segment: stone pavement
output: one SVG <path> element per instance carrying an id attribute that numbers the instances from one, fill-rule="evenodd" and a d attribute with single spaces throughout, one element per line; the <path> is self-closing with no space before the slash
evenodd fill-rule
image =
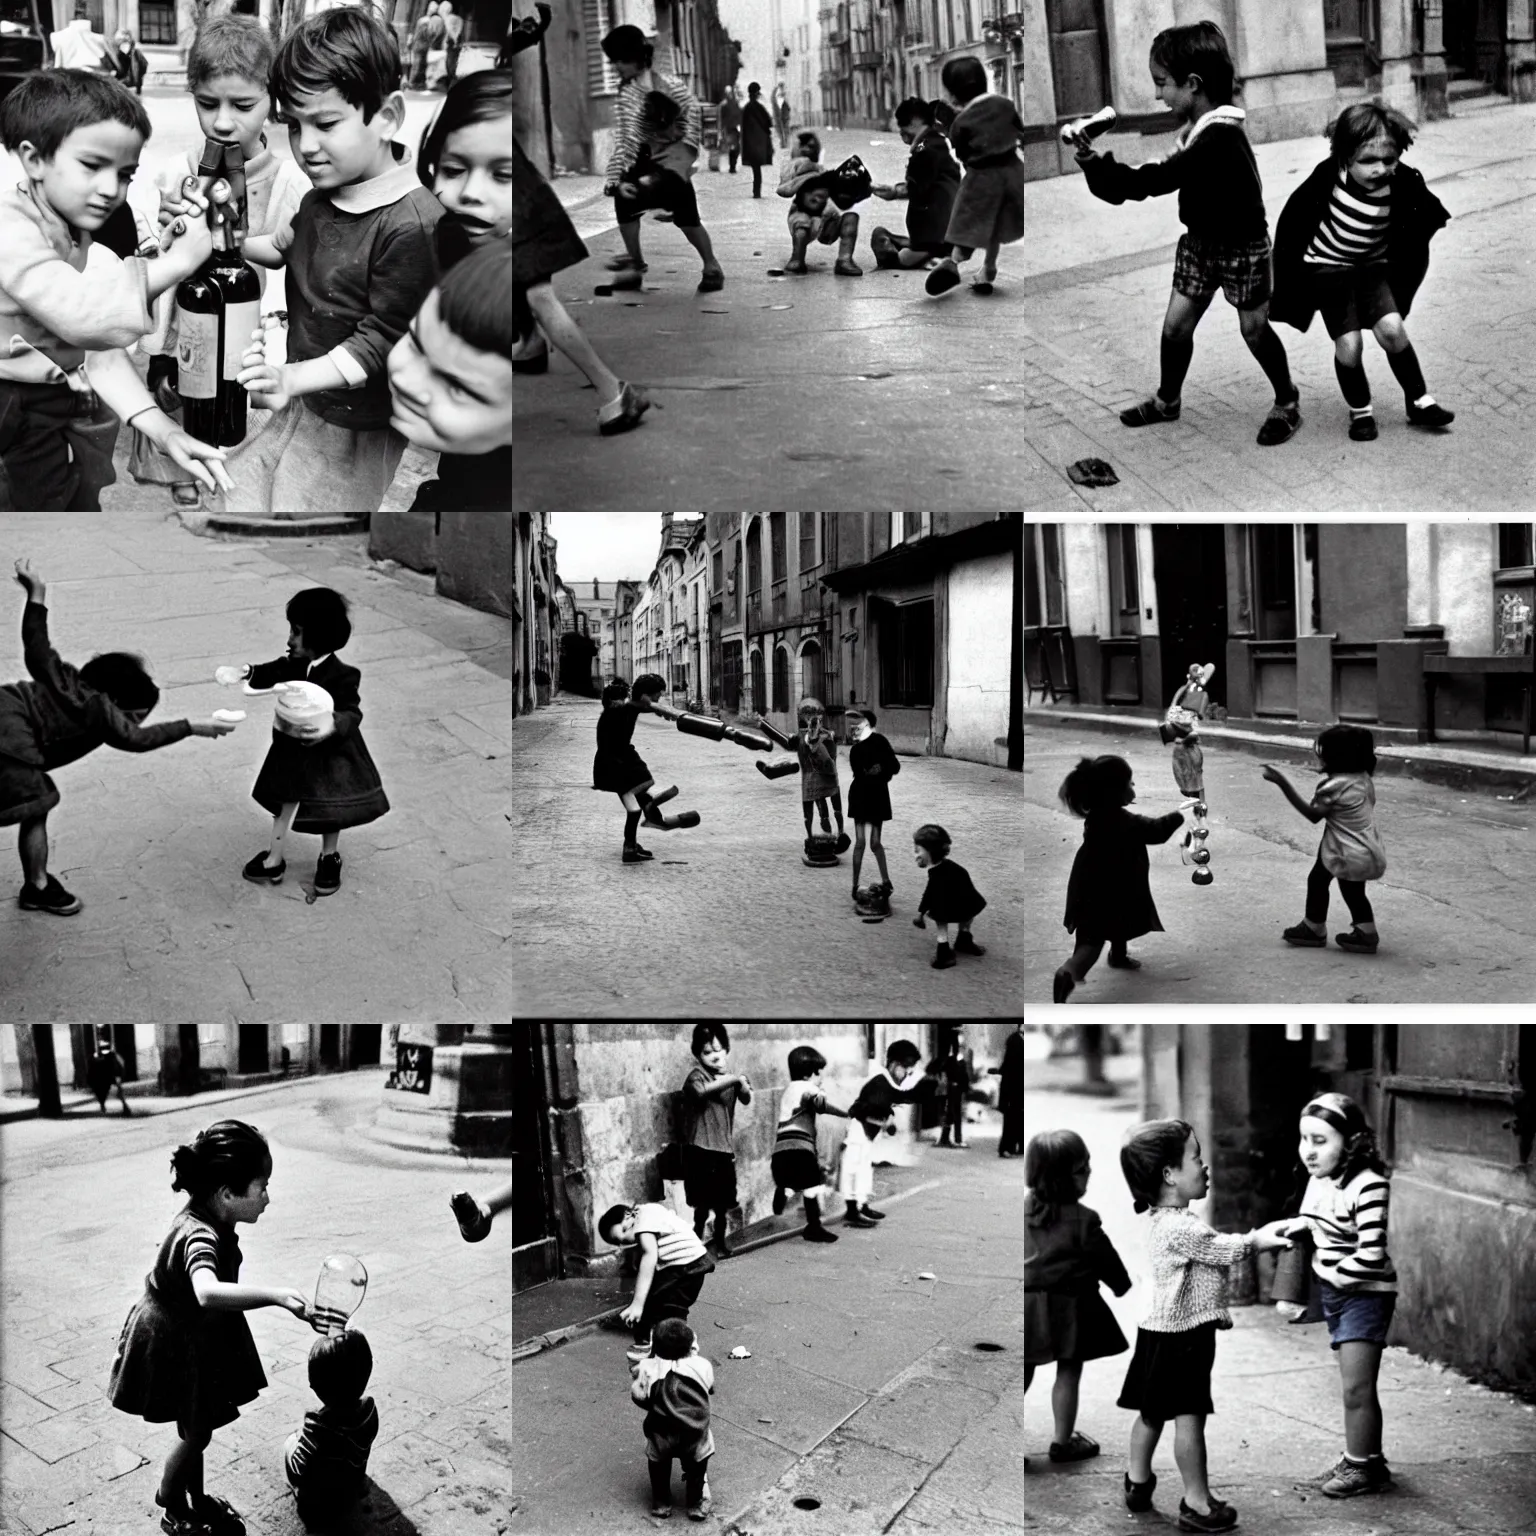
<path id="1" fill-rule="evenodd" d="M 616 797 L 590 788 L 598 701 L 559 693 L 551 706 L 513 720 L 514 831 L 524 871 L 510 913 L 521 943 L 517 1011 L 529 1016 L 664 1017 L 726 1011 L 736 1017 L 775 1016 L 807 1006 L 829 1018 L 877 1016 L 1016 1018 L 1020 1009 L 1023 869 L 1011 853 L 1019 831 L 1019 774 L 950 758 L 904 757 L 884 838 L 893 893 L 891 917 L 877 926 L 861 923 L 851 903 L 851 849 L 835 869 L 806 868 L 798 780 L 767 782 L 753 768 L 760 755 L 677 732 L 672 723 L 649 717 L 638 722 L 634 743 L 661 785 L 681 786 L 668 811 L 699 810 L 699 828 L 640 834 L 655 859 L 639 866 L 621 863 L 623 813 Z M 960 956 L 954 969 L 932 970 L 937 945 L 931 921 L 922 933 L 911 925 L 927 877 L 914 863 L 911 832 L 930 819 L 942 823 L 953 838 L 953 853 L 989 904 L 973 925 L 985 957 Z M 866 851 L 862 879 L 878 879 L 878 867 Z"/>
<path id="2" fill-rule="evenodd" d="M 1121 428 L 1117 412 L 1156 386 L 1158 338 L 1180 226 L 1172 196 L 1114 208 L 1091 197 L 1078 175 L 1027 184 L 1025 240 L 1004 250 L 997 294 L 927 299 L 921 273 L 876 271 L 867 244 L 874 224 L 903 228 L 903 203 L 861 203 L 860 280 L 833 278 L 828 251 L 807 278 L 769 279 L 789 248 L 774 168 L 761 201 L 751 199 L 749 178 L 700 170 L 695 179 L 703 217 L 728 277 L 724 292 L 697 297 L 698 259 L 673 228 L 647 221 L 643 237 L 651 270 L 642 293 L 594 299 L 604 261 L 621 248 L 608 202 L 590 202 L 586 183 L 567 189 L 592 258 L 554 278 L 555 289 L 619 376 L 647 386 L 657 404 L 638 431 L 608 440 L 596 434 L 594 396 L 572 364 L 556 356 L 547 375 L 517 378 L 515 508 L 548 510 L 790 506 L 1003 508 L 1038 513 L 1265 512 L 1295 517 L 1317 512 L 1494 511 L 1528 507 L 1536 478 L 1529 420 L 1536 396 L 1526 364 L 1536 347 L 1536 316 L 1527 303 L 1536 169 L 1536 106 L 1496 106 L 1427 125 L 1409 155 L 1454 217 L 1433 244 L 1430 271 L 1407 323 L 1432 390 L 1459 418 L 1442 434 L 1407 430 L 1399 391 L 1374 340 L 1366 345 L 1382 437 L 1351 444 L 1325 332 L 1278 327 L 1302 393 L 1303 429 L 1287 446 L 1259 450 L 1253 438 L 1272 397 L 1224 299 L 1217 299 L 1198 332 L 1181 422 L 1153 431 Z M 1327 151 L 1315 137 L 1256 146 L 1272 228 L 1289 193 Z M 878 182 L 899 179 L 907 153 L 895 133 L 823 131 L 825 162 L 859 153 Z M 1073 486 L 1066 466 L 1088 456 L 1110 460 L 1121 483 L 1105 490 Z M 1116 152 L 1135 162 L 1161 152 L 1169 141 L 1121 137 Z"/>
<path id="3" fill-rule="evenodd" d="M 68 919 L 18 909 L 19 873 L 0 905 L 0 1009 L 9 1023 L 503 1022 L 511 1012 L 507 779 L 509 622 L 435 595 L 431 578 L 374 565 L 364 536 L 236 541 L 194 537 L 164 511 L 131 513 L 8 515 L 0 556 L 8 602 L 3 680 L 24 676 L 18 628 L 25 595 L 9 576 L 14 558 L 27 555 L 48 584 L 50 637 L 60 654 L 78 666 L 100 649 L 142 651 L 163 695 L 150 720 L 206 720 L 216 707 L 245 707 L 249 718 L 226 738 L 186 740 L 145 755 L 102 749 L 53 774 L 63 801 L 49 817 L 50 868 L 85 904 Z M 331 898 L 306 903 L 319 839 L 290 833 L 284 884 L 260 888 L 241 879 L 240 867 L 270 839 L 271 817 L 249 797 L 270 737 L 270 699 L 247 699 L 212 682 L 216 664 L 281 656 L 288 632 L 283 608 L 297 589 L 330 585 L 350 598 L 354 633 L 343 657 L 362 671 L 363 730 L 393 808 L 383 819 L 342 833 L 343 888 Z M 15 835 L 5 830 L 0 855 L 9 863 Z"/>
<path id="4" fill-rule="evenodd" d="M 506 1179 L 508 1163 L 410 1154 L 368 1139 L 382 1090 L 382 1071 L 364 1070 L 281 1085 L 216 1110 L 198 1102 L 154 1118 L 23 1122 L 0 1129 L 0 1305 L 6 1330 L 0 1389 L 0 1530 L 8 1536 L 132 1536 L 159 1530 L 153 1495 L 175 1431 L 114 1410 L 105 1394 L 119 1331 L 183 1196 L 170 1191 L 169 1152 L 213 1119 L 232 1114 L 261 1128 L 273 1148 L 272 1204 L 258 1223 L 240 1228 L 243 1282 L 297 1287 L 311 1296 L 321 1260 L 332 1252 L 354 1253 L 367 1267 L 370 1287 L 354 1323 L 370 1342 L 380 1431 L 369 1460 L 370 1493 L 356 1516 L 334 1528 L 348 1536 L 500 1536 L 508 1530 L 511 1230 L 504 1217 L 480 1245 L 463 1243 L 447 1203 L 455 1188 L 487 1189 Z M 302 1536 L 281 1466 L 283 1442 L 316 1403 L 306 1381 L 312 1330 L 279 1308 L 246 1313 L 270 1385 L 231 1425 L 216 1431 L 206 1457 L 206 1486 L 244 1514 L 250 1536 Z"/>
<path id="5" fill-rule="evenodd" d="M 1022 1162 L 996 1157 L 998 1115 L 986 1110 L 982 1126 L 968 1126 L 969 1152 L 926 1152 L 915 1170 L 876 1169 L 876 1203 L 889 1217 L 878 1229 L 844 1229 L 837 1244 L 809 1245 L 795 1237 L 719 1262 L 689 1316 L 717 1373 L 711 1416 L 717 1450 L 709 1471 L 715 1519 L 701 1528 L 731 1536 L 780 1536 L 815 1531 L 834 1536 L 967 1532 L 969 1536 L 1016 1536 L 1023 1530 L 1021 1461 Z M 514 1365 L 513 1532 L 539 1536 L 644 1529 L 649 1505 L 641 1415 L 628 1398 L 627 1334 L 593 1331 Z M 752 1352 L 749 1360 L 726 1359 L 737 1344 Z M 794 1501 L 815 1500 L 814 1514 Z"/>

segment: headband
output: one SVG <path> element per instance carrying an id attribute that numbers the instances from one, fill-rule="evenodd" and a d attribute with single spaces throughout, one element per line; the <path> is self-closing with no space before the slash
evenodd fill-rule
<path id="1" fill-rule="evenodd" d="M 1302 1115 L 1321 1119 L 1347 1137 L 1366 1129 L 1363 1113 L 1353 1100 L 1342 1094 L 1328 1093 L 1312 1100 L 1303 1110 Z"/>

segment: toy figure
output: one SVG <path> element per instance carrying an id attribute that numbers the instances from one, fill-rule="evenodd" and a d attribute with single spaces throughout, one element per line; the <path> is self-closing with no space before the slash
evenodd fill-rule
<path id="1" fill-rule="evenodd" d="M 839 862 L 837 856 L 851 847 L 851 840 L 844 830 L 844 817 L 836 764 L 836 740 L 824 724 L 824 710 L 819 701 L 809 696 L 801 701 L 797 712 L 800 728 L 795 738 L 787 737 L 759 714 L 758 723 L 779 745 L 796 750 L 801 777 L 803 815 L 806 832 L 803 862 L 810 867 L 833 867 Z M 757 764 L 758 770 L 771 780 L 792 772 L 795 764 L 783 763 L 773 765 Z M 813 810 L 819 811 L 822 833 L 812 835 Z M 839 828 L 833 838 L 828 812 L 829 799 Z"/>
<path id="2" fill-rule="evenodd" d="M 1203 887 L 1213 882 L 1210 864 L 1208 812 L 1203 781 L 1203 752 L 1199 741 L 1198 726 L 1210 707 L 1207 686 L 1215 670 L 1214 664 L 1191 663 L 1185 683 L 1177 690 L 1158 731 L 1163 744 L 1173 743 L 1173 774 L 1180 790 L 1196 799 L 1192 809 L 1195 825 L 1186 833 L 1181 851 L 1182 862 L 1193 865 L 1192 882 Z"/>

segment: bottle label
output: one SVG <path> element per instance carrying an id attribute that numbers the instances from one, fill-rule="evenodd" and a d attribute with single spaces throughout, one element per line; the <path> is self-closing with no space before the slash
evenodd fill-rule
<path id="1" fill-rule="evenodd" d="M 178 313 L 179 329 L 177 348 L 178 392 L 185 399 L 214 399 L 217 393 L 218 373 L 218 315 L 190 312 L 182 308 Z"/>
<path id="2" fill-rule="evenodd" d="M 225 380 L 235 380 L 242 367 L 242 357 L 260 323 L 260 299 L 228 303 L 225 309 L 225 336 L 222 375 Z"/>

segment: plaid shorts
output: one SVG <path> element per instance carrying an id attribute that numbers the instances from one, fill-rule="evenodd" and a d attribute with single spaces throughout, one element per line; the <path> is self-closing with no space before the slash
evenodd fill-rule
<path id="1" fill-rule="evenodd" d="M 1178 242 L 1173 278 L 1173 289 L 1191 299 L 1205 298 L 1219 287 L 1233 306 L 1241 310 L 1255 309 L 1271 297 L 1271 246 L 1268 238 L 1241 244 L 1230 244 L 1208 240 L 1186 233 Z"/>

